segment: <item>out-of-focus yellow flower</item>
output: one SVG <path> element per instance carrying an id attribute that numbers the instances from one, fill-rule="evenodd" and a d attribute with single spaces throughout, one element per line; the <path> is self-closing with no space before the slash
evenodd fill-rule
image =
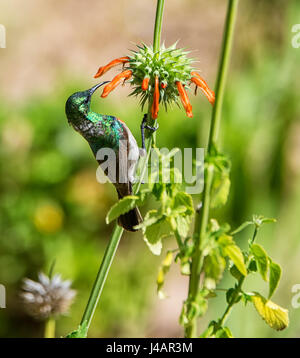
<path id="1" fill-rule="evenodd" d="M 60 230 L 63 224 L 64 215 L 62 209 L 55 204 L 51 203 L 45 203 L 38 206 L 34 214 L 34 224 L 38 231 L 42 233 L 54 233 Z"/>
<path id="2" fill-rule="evenodd" d="M 91 170 L 83 170 L 75 175 L 72 179 L 69 188 L 69 198 L 73 201 L 81 205 L 88 207 L 96 208 L 102 207 L 106 207 L 108 198 L 109 197 L 105 191 L 104 187 L 99 184 L 96 179 L 95 171 Z"/>

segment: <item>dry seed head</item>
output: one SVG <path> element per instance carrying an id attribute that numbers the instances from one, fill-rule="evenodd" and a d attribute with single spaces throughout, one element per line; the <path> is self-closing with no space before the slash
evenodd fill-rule
<path id="1" fill-rule="evenodd" d="M 50 317 L 66 314 L 76 295 L 76 291 L 70 288 L 71 284 L 71 280 L 63 281 L 58 273 L 51 278 L 42 273 L 39 273 L 37 282 L 26 278 L 23 282 L 21 296 L 26 310 L 28 314 L 38 319 L 46 319 Z"/>

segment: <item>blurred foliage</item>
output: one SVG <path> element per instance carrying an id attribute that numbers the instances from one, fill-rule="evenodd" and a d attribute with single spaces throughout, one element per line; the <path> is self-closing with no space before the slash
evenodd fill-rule
<path id="1" fill-rule="evenodd" d="M 112 227 L 105 224 L 105 215 L 117 198 L 111 185 L 101 185 L 96 182 L 97 165 L 87 145 L 68 125 L 64 113 L 64 104 L 68 96 L 77 90 L 91 87 L 91 83 L 60 76 L 58 84 L 48 96 L 35 95 L 25 102 L 11 102 L 1 89 L 0 126 L 0 281 L 7 288 L 7 308 L 0 311 L 0 337 L 26 337 L 42 335 L 42 324 L 29 319 L 22 310 L 18 296 L 21 281 L 24 276 L 35 279 L 38 271 L 48 271 L 52 261 L 56 259 L 56 271 L 62 274 L 63 279 L 72 279 L 78 295 L 69 315 L 58 322 L 58 336 L 66 334 L 78 326 Z M 222 127 L 223 151 L 229 155 L 232 162 L 231 180 L 232 184 L 227 209 L 214 209 L 214 215 L 229 222 L 233 228 L 249 218 L 255 213 L 277 218 L 277 224 L 262 229 L 261 236 L 267 250 L 283 267 L 282 280 L 276 295 L 276 302 L 290 310 L 290 327 L 280 334 L 275 333 L 256 317 L 253 307 L 235 309 L 228 321 L 234 336 L 245 337 L 298 337 L 300 332 L 300 310 L 291 308 L 291 287 L 299 282 L 300 236 L 299 212 L 300 208 L 300 94 L 299 71 L 300 50 L 291 47 L 291 26 L 299 21 L 300 5 L 297 1 L 273 1 L 271 6 L 266 5 L 259 8 L 249 0 L 241 4 L 235 51 L 224 106 L 224 118 Z M 90 331 L 90 336 L 138 336 L 153 335 L 153 308 L 157 299 L 155 285 L 160 260 L 150 254 L 139 233 L 124 236 L 112 267 Z M 211 106 L 204 99 L 192 97 L 195 118 L 187 120 L 183 111 L 174 108 L 160 114 L 160 126 L 157 136 L 157 147 L 180 148 L 206 145 Z M 116 115 L 126 122 L 140 142 L 139 126 L 142 116 L 133 99 L 126 100 L 128 104 L 100 100 L 95 96 L 93 104 L 95 111 Z M 208 322 L 224 310 L 224 298 L 221 292 L 212 302 L 206 319 L 200 322 L 203 331 Z M 237 239 L 246 246 L 250 233 L 246 229 Z M 268 287 L 262 281 L 260 289 L 267 294 Z M 154 327 L 159 327 L 159 317 Z"/>

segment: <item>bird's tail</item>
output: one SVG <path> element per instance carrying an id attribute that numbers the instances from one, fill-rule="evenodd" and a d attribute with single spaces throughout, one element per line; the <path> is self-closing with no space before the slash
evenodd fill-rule
<path id="1" fill-rule="evenodd" d="M 118 218 L 118 224 L 125 229 L 125 230 L 134 232 L 138 230 L 133 228 L 143 222 L 143 219 L 140 212 L 138 208 L 135 208 L 122 215 Z M 120 186 L 117 190 L 119 198 L 120 199 L 127 195 L 132 195 L 132 192 L 131 183 L 128 183 L 126 190 L 121 190 Z"/>
<path id="2" fill-rule="evenodd" d="M 135 208 L 122 215 L 118 218 L 118 224 L 126 230 L 129 231 L 137 231 L 137 230 L 133 228 L 138 225 L 143 221 L 142 217 L 138 208 Z"/>

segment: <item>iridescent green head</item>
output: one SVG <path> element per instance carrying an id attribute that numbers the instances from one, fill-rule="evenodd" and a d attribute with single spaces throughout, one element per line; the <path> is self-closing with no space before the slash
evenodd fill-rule
<path id="1" fill-rule="evenodd" d="M 73 118 L 79 116 L 77 115 L 82 115 L 87 116 L 90 109 L 91 98 L 93 94 L 98 88 L 107 83 L 109 82 L 107 81 L 98 84 L 94 86 L 90 89 L 72 94 L 68 99 L 66 103 L 66 114 L 70 122 Z"/>

